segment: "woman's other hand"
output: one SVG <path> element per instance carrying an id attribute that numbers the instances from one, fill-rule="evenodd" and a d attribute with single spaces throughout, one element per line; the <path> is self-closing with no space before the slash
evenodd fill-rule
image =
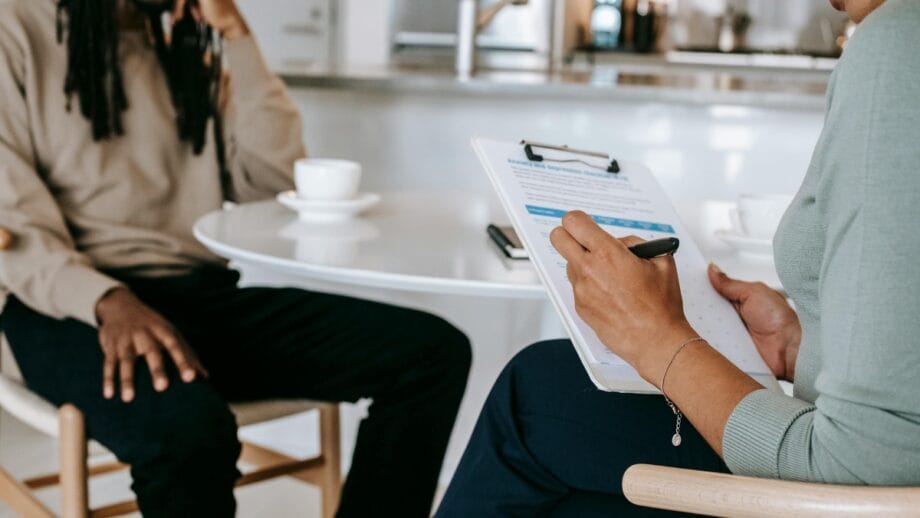
<path id="1" fill-rule="evenodd" d="M 685 317 L 676 268 L 673 257 L 669 256 L 648 260 L 638 258 L 627 248 L 643 241 L 635 236 L 618 240 L 603 230 L 585 212 L 575 211 L 563 217 L 563 225 L 550 234 L 552 244 L 568 262 L 568 275 L 574 290 L 576 310 L 581 318 L 595 331 L 602 342 L 613 352 L 632 365 L 650 383 L 659 384 L 668 362 L 682 343 L 697 336 Z"/>
<path id="2" fill-rule="evenodd" d="M 233 0 L 197 0 L 197 6 L 192 8 L 197 16 L 216 30 L 227 40 L 232 40 L 249 34 L 249 28 L 244 18 Z M 184 13 L 185 4 L 190 0 L 178 0 L 173 13 L 176 20 Z"/>
<path id="3" fill-rule="evenodd" d="M 164 356 L 168 355 L 175 364 L 183 381 L 192 383 L 199 374 L 207 377 L 207 373 L 194 353 L 174 327 L 160 315 L 145 304 L 126 288 L 117 288 L 107 293 L 97 304 L 96 311 L 99 322 L 99 339 L 104 354 L 103 377 L 103 393 L 106 400 L 115 397 L 116 375 L 117 369 L 122 400 L 127 403 L 134 399 L 134 372 L 137 360 L 141 357 L 145 359 L 150 371 L 155 390 L 161 392 L 168 388 L 169 380 L 164 365 Z"/>
<path id="4" fill-rule="evenodd" d="M 771 370 L 777 378 L 793 381 L 794 370 L 802 333 L 800 323 L 796 313 L 790 306 L 783 295 L 762 283 L 745 282 L 730 278 L 715 266 L 711 265 L 709 269 L 709 278 L 716 291 L 733 304 L 748 330 L 757 348 Z"/>

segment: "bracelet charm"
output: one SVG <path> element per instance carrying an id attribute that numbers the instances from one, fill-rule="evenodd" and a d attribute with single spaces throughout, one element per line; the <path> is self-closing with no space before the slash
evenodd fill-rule
<path id="1" fill-rule="evenodd" d="M 671 367 L 677 357 L 683 349 L 692 343 L 697 342 L 704 342 L 705 340 L 699 336 L 686 341 L 680 345 L 668 364 L 662 378 L 661 386 L 661 390 L 666 402 L 674 414 L 676 419 L 675 428 L 675 432 L 672 437 L 671 442 L 674 447 L 679 447 L 682 442 L 682 438 L 680 431 L 683 416 L 681 411 L 668 397 L 664 389 L 664 385 Z"/>

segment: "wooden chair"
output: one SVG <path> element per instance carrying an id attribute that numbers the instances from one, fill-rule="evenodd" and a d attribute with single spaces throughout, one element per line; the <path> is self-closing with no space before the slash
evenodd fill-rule
<path id="1" fill-rule="evenodd" d="M 636 505 L 681 512 L 723 517 L 741 517 L 762 518 L 808 516 L 859 517 L 920 517 L 920 487 L 883 487 L 849 486 L 771 480 L 642 464 L 630 467 L 624 475 L 623 487 L 626 498 Z"/>
<path id="2" fill-rule="evenodd" d="M 137 511 L 136 501 L 126 501 L 91 510 L 88 503 L 88 478 L 128 468 L 125 464 L 116 462 L 91 466 L 87 463 L 90 444 L 87 439 L 83 414 L 72 404 L 57 409 L 23 385 L 14 374 L 0 373 L 0 407 L 27 425 L 59 440 L 60 472 L 19 481 L 0 467 L 0 498 L 21 515 L 38 518 L 50 518 L 55 515 L 32 494 L 34 490 L 60 484 L 62 493 L 62 517 L 67 518 L 97 518 L 122 515 Z M 322 498 L 322 514 L 324 518 L 332 518 L 337 507 L 341 490 L 341 467 L 339 410 L 337 405 L 307 401 L 267 401 L 232 405 L 232 409 L 240 426 L 265 422 L 315 409 L 320 412 L 320 455 L 310 459 L 295 459 L 281 453 L 244 441 L 240 462 L 255 468 L 242 476 L 236 486 L 242 486 L 283 476 L 290 476 L 320 487 Z M 14 237 L 0 226 L 0 251 L 10 249 Z M 0 345 L 4 341 L 0 334 Z"/>

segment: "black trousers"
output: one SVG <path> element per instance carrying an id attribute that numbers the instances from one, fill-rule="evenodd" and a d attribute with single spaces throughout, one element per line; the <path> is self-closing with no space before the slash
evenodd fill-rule
<path id="1" fill-rule="evenodd" d="M 554 341 L 533 345 L 517 355 L 501 374 L 488 398 L 462 460 L 438 511 L 437 518 L 494 517 L 596 517 L 669 516 L 673 514 L 632 506 L 622 494 L 622 477 L 627 468 L 639 462 L 727 473 L 726 465 L 685 419 L 681 430 L 683 441 L 679 448 L 671 445 L 676 418 L 661 396 L 620 394 L 599 391 L 588 378 L 570 342 Z"/>
<path id="2" fill-rule="evenodd" d="M 442 460 L 467 380 L 471 357 L 468 340 L 461 332 L 435 316 L 390 306 L 294 289 L 239 288 L 237 273 L 219 268 L 205 268 L 184 276 L 159 279 L 123 279 L 141 299 L 164 315 L 183 333 L 210 373 L 210 378 L 185 385 L 172 368 L 170 389 L 156 394 L 144 361 L 137 362 L 135 401 L 129 404 L 102 398 L 102 357 L 96 329 L 73 320 L 59 321 L 36 313 L 11 296 L 0 322 L 29 387 L 54 404 L 73 403 L 86 414 L 88 433 L 131 467 L 134 489 L 144 516 L 230 516 L 236 511 L 232 490 L 239 473 L 235 465 L 240 451 L 236 424 L 227 402 L 280 398 L 305 398 L 334 402 L 373 398 L 373 404 L 361 426 L 338 514 L 345 517 L 393 516 L 418 517 L 429 516 Z"/>

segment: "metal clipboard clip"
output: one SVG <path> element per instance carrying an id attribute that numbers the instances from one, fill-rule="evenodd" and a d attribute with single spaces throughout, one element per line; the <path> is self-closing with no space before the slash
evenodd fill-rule
<path id="1" fill-rule="evenodd" d="M 613 174 L 619 173 L 621 169 L 617 160 L 612 158 L 606 153 L 571 148 L 566 145 L 554 145 L 544 144 L 526 140 L 522 140 L 520 144 L 524 146 L 524 150 L 528 160 L 535 162 L 578 163 Z M 534 153 L 534 148 L 545 149 L 565 152 L 571 154 L 582 155 L 609 160 L 609 164 L 604 166 L 593 164 L 581 159 L 576 158 L 568 159 L 559 159 L 547 158 L 540 154 Z"/>

